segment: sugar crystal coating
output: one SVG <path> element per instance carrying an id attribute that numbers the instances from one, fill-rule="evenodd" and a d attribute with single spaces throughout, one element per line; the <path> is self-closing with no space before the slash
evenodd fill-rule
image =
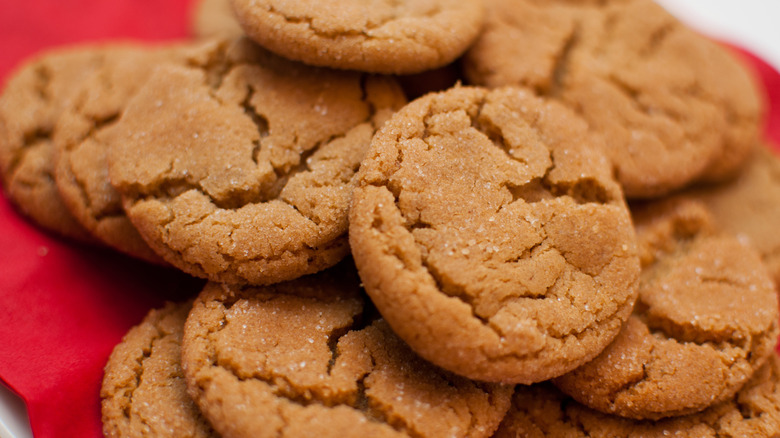
<path id="1" fill-rule="evenodd" d="M 632 309 L 639 269 L 633 231 L 627 209 L 596 138 L 588 136 L 584 123 L 560 106 L 537 98 L 525 90 L 508 88 L 491 91 L 479 88 L 458 88 L 420 98 L 399 111 L 374 138 L 367 157 L 362 164 L 350 214 L 350 243 L 360 274 L 369 295 L 393 329 L 422 356 L 444 368 L 478 380 L 531 383 L 561 374 L 594 357 L 612 338 Z"/>

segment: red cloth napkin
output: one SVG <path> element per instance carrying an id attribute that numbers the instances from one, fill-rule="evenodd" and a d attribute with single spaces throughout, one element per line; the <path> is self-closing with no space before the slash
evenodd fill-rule
<path id="1" fill-rule="evenodd" d="M 165 299 L 180 300 L 197 293 L 203 283 L 177 272 L 144 264 L 106 250 L 78 245 L 43 232 L 19 216 L 4 198 L 0 197 L 0 379 L 26 401 L 33 433 L 38 437 L 101 437 L 99 391 L 103 367 L 112 349 L 131 326 L 137 324 L 150 308 L 160 306 Z M 0 84 L 4 82 L 10 70 L 24 58 L 46 47 L 70 43 L 108 39 L 134 38 L 152 40 L 181 38 L 187 35 L 191 0 L 0 0 Z M 768 65 L 750 54 L 744 54 L 765 86 L 770 106 L 767 127 L 767 136 L 780 145 L 780 75 Z"/>
<path id="2" fill-rule="evenodd" d="M 198 293 L 202 283 L 176 271 L 147 265 L 103 249 L 81 246 L 41 231 L 19 216 L 5 199 L 0 196 L 0 379 L 25 400 L 35 437 L 101 437 L 99 391 L 104 365 L 113 347 L 131 326 L 138 323 L 150 308 L 160 306 L 166 299 L 180 300 Z M 187 37 L 190 0 L 0 0 L 0 83 L 4 83 L 9 73 L 20 61 L 44 48 L 80 42 L 113 39 L 171 40 Z"/>

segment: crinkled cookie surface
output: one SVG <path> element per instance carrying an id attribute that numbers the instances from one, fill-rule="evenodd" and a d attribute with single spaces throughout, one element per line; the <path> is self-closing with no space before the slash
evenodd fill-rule
<path id="1" fill-rule="evenodd" d="M 54 181 L 54 161 L 55 147 L 53 141 L 55 127 L 64 109 L 72 104 L 77 89 L 97 67 L 105 49 L 98 47 L 86 47 L 77 49 L 65 49 L 46 52 L 29 61 L 11 75 L 0 97 L 0 170 L 2 174 L 3 188 L 10 200 L 27 216 L 44 228 L 81 241 L 94 241 L 89 233 L 70 213 L 59 194 Z"/>
<path id="2" fill-rule="evenodd" d="M 141 323 L 131 329 L 114 349 L 107 363 L 101 390 L 101 402 L 103 430 L 106 437 L 137 437 L 204 438 L 217 436 L 189 396 L 180 363 L 183 327 L 192 303 L 188 302 L 180 304 L 168 303 L 164 308 L 151 310 Z"/>
<path id="3" fill-rule="evenodd" d="M 494 436 L 498 438 L 518 437 L 541 438 L 545 437 L 590 438 L 663 438 L 671 436 L 682 438 L 725 438 L 742 437 L 767 438 L 780 436 L 780 360 L 774 353 L 768 361 L 736 395 L 729 400 L 711 407 L 699 413 L 659 420 L 635 420 L 608 415 L 585 407 L 562 394 L 553 386 L 547 383 L 526 387 L 519 387 L 514 396 L 512 407 Z"/>
<path id="4" fill-rule="evenodd" d="M 258 43 L 280 55 L 315 65 L 379 73 L 409 74 L 444 66 L 462 54 L 476 37 L 482 25 L 483 6 L 481 1 L 469 0 L 321 0 L 316 2 L 301 0 L 231 0 L 236 15 L 246 33 Z"/>
<path id="5" fill-rule="evenodd" d="M 778 334 L 777 294 L 771 278 L 756 252 L 732 236 L 714 231 L 711 217 L 702 204 L 684 199 L 673 199 L 646 204 L 633 210 L 643 265 L 637 302 L 632 317 L 613 343 L 594 360 L 553 381 L 559 388 L 585 405 L 603 412 L 638 419 L 654 419 L 697 412 L 730 398 L 742 387 L 773 353 Z"/>
<path id="6" fill-rule="evenodd" d="M 557 104 L 536 98 L 529 91 L 514 89 L 457 88 L 418 99 L 395 114 L 375 137 L 361 168 L 350 214 L 350 243 L 365 289 L 389 324 L 417 353 L 439 366 L 471 378 L 492 381 L 529 383 L 555 377 L 591 359 L 609 343 L 632 310 L 639 271 L 634 232 L 626 205 L 596 138 L 589 136 L 583 122 Z"/>
<path id="7" fill-rule="evenodd" d="M 658 197 L 698 180 L 718 180 L 734 173 L 747 158 L 757 141 L 762 109 L 757 89 L 745 68 L 720 46 L 695 33 L 651 0 L 572 1 L 568 0 L 487 0 L 487 17 L 484 31 L 466 55 L 466 76 L 476 84 L 492 86 L 524 85 L 563 102 L 583 116 L 593 129 L 603 134 L 620 183 L 629 198 Z"/>
<path id="8" fill-rule="evenodd" d="M 395 108 L 402 106 L 406 99 L 391 78 L 312 68 L 277 58 L 254 46 L 245 46 L 246 53 L 191 68 L 171 66 L 159 68 L 129 104 L 116 129 L 116 137 L 109 152 L 109 174 L 113 185 L 121 193 L 127 215 L 150 246 L 170 263 L 191 274 L 220 282 L 266 284 L 291 279 L 332 266 L 347 254 L 347 212 L 357 169 L 374 132 Z"/>
<path id="9" fill-rule="evenodd" d="M 438 369 L 413 354 L 369 308 L 359 292 L 357 276 L 352 265 L 350 274 L 336 268 L 289 282 L 263 287 L 237 287 L 210 283 L 200 295 L 186 324 L 182 359 L 191 393 L 204 414 L 224 437 L 298 437 L 302 436 L 353 437 L 375 436 L 382 437 L 488 437 L 495 430 L 509 406 L 512 387 L 471 381 Z"/>

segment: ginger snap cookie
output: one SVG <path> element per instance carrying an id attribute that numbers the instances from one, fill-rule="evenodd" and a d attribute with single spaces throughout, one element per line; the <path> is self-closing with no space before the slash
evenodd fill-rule
<path id="1" fill-rule="evenodd" d="M 115 45 L 105 50 L 91 74 L 82 81 L 72 103 L 63 110 L 55 130 L 55 181 L 63 201 L 73 215 L 90 233 L 108 246 L 132 256 L 156 263 L 164 263 L 162 259 L 149 247 L 124 213 L 119 193 L 114 188 L 109 181 L 107 156 L 110 143 L 115 140 L 114 129 L 131 97 L 136 93 L 158 66 L 168 63 L 174 63 L 182 65 L 205 63 L 217 56 L 227 43 L 223 40 L 214 40 L 197 44 L 188 45 L 146 46 L 138 44 Z"/>
<path id="2" fill-rule="evenodd" d="M 190 274 L 220 282 L 266 284 L 292 279 L 334 265 L 349 252 L 347 240 L 347 213 L 356 171 L 375 131 L 392 112 L 406 102 L 400 88 L 392 78 L 310 67 L 278 58 L 243 40 L 233 57 L 198 67 L 165 66 L 158 69 L 125 108 L 109 151 L 109 177 L 123 199 L 124 211 L 149 245 L 168 262 Z"/>
<path id="3" fill-rule="evenodd" d="M 0 169 L 4 190 L 8 197 L 22 213 L 44 228 L 77 240 L 90 242 L 94 240 L 90 234 L 70 213 L 61 199 L 54 182 L 54 144 L 52 138 L 56 124 L 64 108 L 71 104 L 77 86 L 88 77 L 97 64 L 102 51 L 97 46 L 49 51 L 29 60 L 12 74 L 0 96 Z"/>
<path id="4" fill-rule="evenodd" d="M 358 0 L 290 1 L 268 0 L 230 0 L 238 20 L 248 36 L 270 50 L 284 57 L 313 65 L 378 73 L 395 74 L 417 73 L 446 65 L 462 54 L 477 36 L 483 21 L 483 6 L 480 0 L 410 0 L 396 1 L 380 0 L 367 2 Z"/>
<path id="5" fill-rule="evenodd" d="M 603 412 L 636 419 L 655 419 L 697 412 L 732 397 L 774 351 L 778 334 L 778 301 L 772 280 L 755 251 L 739 242 L 735 237 L 714 232 L 708 213 L 702 204 L 687 199 L 673 199 L 649 204 L 633 210 L 643 269 L 640 279 L 639 294 L 633 315 L 612 344 L 594 360 L 554 380 L 557 387 L 584 405 Z"/>
<path id="6" fill-rule="evenodd" d="M 181 367 L 181 344 L 184 324 L 192 303 L 168 303 L 163 308 L 151 310 L 140 324 L 132 328 L 114 349 L 107 363 L 101 389 L 101 401 L 103 432 L 106 437 L 171 437 L 205 438 L 217 436 L 189 396 Z"/>
<path id="7" fill-rule="evenodd" d="M 771 145 L 761 145 L 736 178 L 719 184 L 705 186 L 701 185 L 685 192 L 684 196 L 690 196 L 706 204 L 718 226 L 756 249 L 773 277 L 776 287 L 780 288 L 780 233 L 778 233 L 778 218 L 780 218 L 780 161 L 776 147 Z"/>
<path id="8" fill-rule="evenodd" d="M 488 89 L 461 87 L 419 98 L 395 114 L 376 135 L 361 167 L 350 213 L 350 246 L 366 290 L 389 325 L 422 357 L 455 373 L 479 380 L 528 383 L 556 377 L 595 357 L 612 339 L 631 312 L 640 269 L 633 227 L 618 184 L 614 181 L 597 137 L 589 135 L 585 123 L 557 103 L 540 99 L 528 91 L 514 88 Z"/>
<path id="9" fill-rule="evenodd" d="M 111 186 L 108 176 L 107 151 L 111 130 L 118 120 L 124 105 L 157 65 L 164 62 L 171 54 L 167 51 L 138 46 L 117 46 L 104 52 L 98 59 L 93 72 L 80 83 L 71 105 L 65 108 L 58 122 L 54 142 L 55 146 L 53 175 L 62 200 L 74 217 L 94 236 L 109 246 L 127 254 L 149 261 L 162 263 L 162 259 L 149 248 L 124 214 L 119 195 Z"/>
<path id="10" fill-rule="evenodd" d="M 368 306 L 360 291 L 354 266 L 344 265 L 310 276 L 265 287 L 233 286 L 209 283 L 197 299 L 185 325 L 182 360 L 190 392 L 204 414 L 223 437 L 293 437 L 312 436 L 335 437 L 488 437 L 496 429 L 509 406 L 512 387 L 471 381 L 434 367 L 414 354 Z"/>
<path id="11" fill-rule="evenodd" d="M 518 387 L 513 398 L 513 405 L 494 437 L 498 438 L 521 437 L 535 438 L 552 437 L 583 438 L 663 438 L 667 437 L 694 438 L 708 437 L 717 438 L 749 437 L 754 438 L 772 438 L 780 436 L 780 361 L 774 353 L 764 366 L 760 368 L 741 390 L 730 399 L 698 413 L 655 421 L 649 420 L 636 420 L 609 415 L 585 407 L 561 393 L 552 385 L 546 382 L 528 387 Z"/>
<path id="12" fill-rule="evenodd" d="M 244 33 L 234 14 L 229 0 L 197 0 L 194 4 L 190 25 L 191 33 L 198 38 L 227 37 L 237 38 L 245 34 Z"/>
<path id="13" fill-rule="evenodd" d="M 746 69 L 721 47 L 690 30 L 651 0 L 574 1 L 564 0 L 487 0 L 485 30 L 464 57 L 465 75 L 473 83 L 486 86 L 524 85 L 563 102 L 583 116 L 594 130 L 603 134 L 620 183 L 629 199 L 661 196 L 695 181 L 721 179 L 736 172 L 758 140 L 762 109 L 757 89 Z"/>

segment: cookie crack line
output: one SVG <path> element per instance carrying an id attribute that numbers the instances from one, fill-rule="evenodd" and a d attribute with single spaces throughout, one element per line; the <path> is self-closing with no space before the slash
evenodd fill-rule
<path id="1" fill-rule="evenodd" d="M 326 251 L 337 248 L 343 244 L 339 239 L 321 246 L 312 246 L 302 242 L 299 248 L 286 248 L 280 251 L 276 251 L 272 254 L 258 255 L 243 257 L 234 256 L 229 254 L 224 250 L 217 253 L 225 260 L 234 265 L 243 265 L 261 262 L 273 263 L 284 260 L 289 255 L 301 255 L 309 253 L 309 262 L 312 262 L 312 255 L 317 252 Z M 202 263 L 195 260 L 188 259 L 180 254 L 186 253 L 188 249 L 196 247 L 196 243 L 183 247 L 175 257 L 180 257 L 188 263 L 197 266 L 197 270 L 204 273 L 213 271 L 214 274 L 233 272 L 230 267 L 215 271 L 205 269 Z M 239 269 L 235 274 L 245 281 L 252 283 Z"/>
<path id="2" fill-rule="evenodd" d="M 639 384 L 648 380 L 648 374 L 647 369 L 649 362 L 642 363 L 642 375 L 626 382 L 608 395 L 610 407 L 614 410 L 615 406 L 615 401 L 620 394 L 628 392 Z M 651 357 L 656 347 L 656 343 L 651 343 L 650 350 L 646 353 Z"/>
<path id="3" fill-rule="evenodd" d="M 49 88 L 52 78 L 52 72 L 49 66 L 44 63 L 40 63 L 34 70 L 35 79 L 34 90 L 41 100 L 47 103 L 51 103 L 52 97 Z"/>
<path id="4" fill-rule="evenodd" d="M 106 219 L 126 216 L 120 205 L 114 205 L 115 208 L 103 211 L 96 210 L 93 206 L 92 198 L 87 189 L 87 183 L 75 172 L 70 164 L 67 164 L 67 171 L 70 175 L 65 176 L 78 187 L 79 197 L 89 213 L 94 218 L 96 222 L 100 222 Z M 85 142 L 89 140 L 99 143 L 107 152 L 108 145 L 105 142 L 98 140 L 99 134 L 105 130 L 111 128 L 117 121 L 120 115 L 118 112 L 102 119 L 92 119 L 92 125 L 89 131 L 78 140 L 73 143 L 65 144 L 65 149 L 64 156 L 60 158 L 70 162 L 70 153 L 72 153 Z M 73 215 L 78 218 L 82 215 Z"/>
<path id="5" fill-rule="evenodd" d="M 747 338 L 735 337 L 730 334 L 725 335 L 711 334 L 701 330 L 697 330 L 693 337 L 679 335 L 675 332 L 681 333 L 686 331 L 686 326 L 669 318 L 657 317 L 655 318 L 643 318 L 643 323 L 645 323 L 653 336 L 660 336 L 667 340 L 672 340 L 682 344 L 691 343 L 701 346 L 709 346 L 717 351 L 722 349 L 724 345 L 740 350 L 747 351 L 747 344 L 754 338 L 762 333 L 750 333 Z M 693 325 L 689 328 L 694 329 Z"/>
<path id="6" fill-rule="evenodd" d="M 158 324 L 154 324 L 155 333 L 149 341 L 146 348 L 142 349 L 142 354 L 140 357 L 136 358 L 137 370 L 135 374 L 135 380 L 125 387 L 129 393 L 127 396 L 128 402 L 122 409 L 123 416 L 129 421 L 132 417 L 130 409 L 133 404 L 133 398 L 136 390 L 140 387 L 145 368 L 144 364 L 151 356 L 153 352 L 155 344 L 161 340 L 165 335 L 164 331 L 160 328 Z M 148 427 L 150 426 L 146 418 L 139 414 L 136 418 L 143 424 Z"/>
<path id="7" fill-rule="evenodd" d="M 485 317 L 477 313 L 473 302 L 467 293 L 453 293 L 451 288 L 445 288 L 441 279 L 434 268 L 429 265 L 427 259 L 423 257 L 422 264 L 428 273 L 439 291 L 449 297 L 457 299 L 467 305 L 471 311 L 472 316 L 481 322 L 483 326 L 491 330 L 501 339 L 506 337 L 499 328 L 491 323 L 490 317 Z M 537 330 L 545 336 L 559 340 L 563 340 L 573 337 L 579 339 L 584 335 L 596 329 L 593 327 L 585 327 L 580 330 L 573 328 L 565 333 L 550 333 L 538 320 L 536 322 Z M 518 354 L 514 352 L 509 352 L 501 354 L 483 354 L 493 360 L 499 360 L 509 358 L 527 359 L 536 357 L 543 352 L 541 350 L 530 354 Z M 504 301 L 520 299 L 527 299 L 542 300 L 551 298 L 544 294 L 539 296 L 506 297 Z M 601 324 L 604 320 L 609 319 L 609 315 L 605 315 L 602 319 L 595 319 L 595 325 Z M 568 260 L 564 262 L 570 267 L 574 267 Z M 395 253 L 386 253 L 389 255 L 395 257 Z M 555 284 L 547 288 L 547 290 L 551 289 Z"/>
<path id="8" fill-rule="evenodd" d="M 365 381 L 377 367 L 373 351 L 369 351 L 370 369 L 360 376 L 356 382 L 357 389 L 354 394 L 354 402 L 350 403 L 343 402 L 327 403 L 317 397 L 315 392 L 306 394 L 311 388 L 304 388 L 302 393 L 297 389 L 297 385 L 284 374 L 270 372 L 266 375 L 242 377 L 229 361 L 221 362 L 219 354 L 215 349 L 208 359 L 211 367 L 218 367 L 226 370 L 239 381 L 257 380 L 267 384 L 274 396 L 280 397 L 290 402 L 303 407 L 314 405 L 319 405 L 327 407 L 348 406 L 363 413 L 368 421 L 391 426 L 395 430 L 408 433 L 412 438 L 424 438 L 421 434 L 413 429 L 405 422 L 391 421 L 384 410 L 372 407 L 369 398 L 366 393 Z M 328 335 L 328 344 L 338 345 L 341 339 L 350 333 L 363 331 L 377 320 L 370 317 L 364 311 L 354 316 L 350 324 L 343 327 L 335 327 Z M 219 322 L 207 330 L 205 337 L 212 337 L 225 328 L 229 323 L 226 312 Z M 226 311 L 239 301 L 248 299 L 245 297 L 230 295 L 231 306 L 225 306 Z M 263 302 L 271 302 L 281 297 L 277 296 L 268 296 Z M 329 363 L 327 371 L 329 377 L 333 367 Z M 276 382 L 282 381 L 286 387 L 282 389 Z M 331 349 L 332 356 L 337 351 L 337 347 Z M 338 357 L 337 353 L 331 360 L 336 361 Z M 280 410 L 279 414 L 284 415 Z"/>
<path id="9" fill-rule="evenodd" d="M 641 57 L 651 57 L 658 51 L 671 34 L 679 29 L 679 25 L 674 21 L 667 21 L 652 32 L 645 47 L 639 51 Z"/>
<path id="10" fill-rule="evenodd" d="M 52 133 L 50 129 L 46 129 L 42 127 L 37 127 L 29 132 L 25 132 L 22 138 L 22 143 L 21 147 L 12 149 L 11 159 L 9 161 L 7 175 L 15 175 L 20 164 L 25 161 L 25 157 L 30 150 L 36 147 L 53 147 L 52 141 L 51 137 Z M 11 181 L 12 177 L 6 179 Z"/>
<path id="11" fill-rule="evenodd" d="M 550 180 L 549 175 L 556 167 L 548 148 L 548 156 L 551 162 L 544 170 L 543 174 L 535 177 L 522 184 L 516 184 L 511 181 L 504 181 L 500 184 L 507 188 L 513 196 L 513 202 L 521 199 L 529 204 L 544 199 L 538 196 L 534 197 L 533 190 L 537 184 L 551 195 L 558 196 L 566 195 L 572 198 L 579 204 L 607 204 L 612 200 L 608 190 L 591 177 L 583 177 L 575 182 L 562 182 L 556 183 Z M 496 147 L 502 151 L 507 158 L 528 167 L 528 162 L 521 157 L 515 156 L 510 153 L 511 147 L 507 143 L 500 127 L 495 125 L 487 126 L 482 118 L 483 108 L 487 104 L 486 98 L 482 98 L 477 104 L 476 116 L 470 117 L 472 128 L 485 137 Z M 429 151 L 434 149 L 428 140 L 431 136 L 429 120 L 435 115 L 450 114 L 454 111 L 434 113 L 429 106 L 427 113 L 422 117 L 424 129 L 421 139 L 428 147 Z M 403 162 L 403 150 L 399 148 L 396 169 L 387 180 L 392 178 L 400 168 Z M 537 130 L 538 116 L 531 121 L 525 121 L 532 129 Z M 381 185 L 381 182 L 372 182 L 372 185 Z"/>
<path id="12" fill-rule="evenodd" d="M 156 200 L 172 200 L 190 190 L 195 190 L 207 196 L 214 205 L 223 210 L 238 210 L 249 204 L 259 204 L 271 201 L 283 202 L 318 227 L 322 224 L 313 211 L 309 214 L 304 213 L 291 201 L 280 196 L 289 182 L 299 173 L 314 172 L 309 159 L 322 148 L 334 142 L 345 138 L 358 126 L 369 123 L 375 132 L 377 128 L 375 117 L 379 110 L 368 98 L 368 93 L 365 82 L 370 75 L 363 74 L 360 83 L 363 97 L 362 102 L 368 105 L 369 111 L 365 118 L 342 133 L 332 135 L 318 142 L 311 147 L 301 152 L 298 164 L 285 171 L 276 166 L 272 166 L 276 179 L 269 190 L 260 190 L 253 194 L 240 193 L 239 199 L 230 198 L 223 200 L 217 199 L 203 187 L 201 181 L 192 181 L 190 176 L 165 176 L 163 182 L 153 186 L 128 188 L 131 198 L 135 198 L 134 202 Z M 260 139 L 252 143 L 251 160 L 258 166 L 258 156 L 263 146 L 263 139 L 270 134 L 267 118 L 256 111 L 255 107 L 250 103 L 252 98 L 257 92 L 251 85 L 247 95 L 240 104 L 246 116 L 250 118 L 258 128 Z M 209 96 L 221 105 L 225 105 L 211 85 L 206 84 L 209 88 Z M 173 170 L 173 161 L 163 173 L 169 175 Z M 297 132 L 290 146 L 295 146 L 299 140 Z M 319 187 L 332 186 L 336 184 L 320 183 Z M 232 69 L 219 73 L 224 76 Z M 327 157 L 317 162 L 327 161 Z M 343 184 L 349 182 L 341 180 Z M 242 64 L 232 67 L 237 68 Z"/>
<path id="13" fill-rule="evenodd" d="M 469 424 L 468 424 L 465 436 L 471 436 L 471 432 L 476 431 L 479 420 L 478 416 L 474 412 L 472 404 L 467 402 L 466 405 L 469 415 Z M 482 385 L 475 381 L 474 380 L 473 385 L 480 390 L 483 394 L 487 395 L 490 407 L 494 405 L 492 394 L 484 389 Z M 457 383 L 452 380 L 453 375 L 446 373 L 442 373 L 441 376 L 451 388 L 457 388 Z M 449 411 L 453 412 L 453 409 L 449 407 Z"/>
<path id="14" fill-rule="evenodd" d="M 551 82 L 548 89 L 543 94 L 555 98 L 559 97 L 564 86 L 567 77 L 569 72 L 569 64 L 579 42 L 581 29 L 580 30 L 581 23 L 576 23 L 571 33 L 566 39 L 564 44 L 558 56 L 555 61 L 552 72 Z"/>
<path id="15" fill-rule="evenodd" d="M 267 12 L 280 18 L 287 23 L 292 25 L 303 24 L 314 35 L 318 38 L 329 40 L 342 40 L 345 38 L 362 38 L 368 41 L 375 40 L 386 41 L 389 43 L 395 43 L 400 40 L 407 41 L 426 48 L 431 49 L 441 56 L 443 49 L 435 43 L 431 44 L 411 37 L 405 34 L 397 36 L 379 36 L 371 33 L 374 31 L 396 20 L 398 17 L 392 17 L 376 24 L 366 26 L 365 30 L 353 29 L 343 29 L 339 31 L 331 32 L 327 32 L 320 29 L 313 25 L 314 18 L 307 16 L 293 17 L 286 15 L 269 4 L 267 7 Z"/>

